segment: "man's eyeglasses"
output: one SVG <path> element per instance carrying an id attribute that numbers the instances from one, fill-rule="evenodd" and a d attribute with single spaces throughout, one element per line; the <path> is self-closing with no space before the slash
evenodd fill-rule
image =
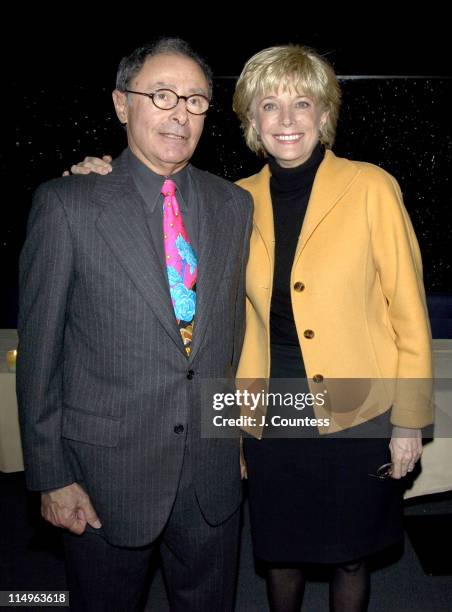
<path id="1" fill-rule="evenodd" d="M 194 94 L 187 96 L 180 95 L 169 89 L 160 89 L 152 93 L 148 93 L 125 89 L 125 92 L 144 96 L 150 98 L 156 107 L 163 110 L 170 110 L 176 107 L 181 99 L 184 99 L 187 111 L 195 115 L 200 115 L 206 113 L 209 107 L 210 103 L 209 99 L 205 96 L 201 94 Z"/>
<path id="2" fill-rule="evenodd" d="M 391 463 L 387 463 L 382 465 L 377 469 L 375 474 L 368 474 L 369 476 L 383 480 L 390 478 L 392 475 L 393 464 Z"/>

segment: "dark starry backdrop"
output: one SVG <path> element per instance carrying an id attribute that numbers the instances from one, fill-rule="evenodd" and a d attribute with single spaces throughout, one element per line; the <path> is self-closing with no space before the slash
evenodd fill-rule
<path id="1" fill-rule="evenodd" d="M 446 31 L 438 31 L 439 17 L 433 33 L 426 22 L 422 38 L 413 30 L 402 39 L 396 31 L 335 30 L 329 33 L 286 29 L 268 34 L 198 34 L 180 29 L 164 33 L 185 37 L 208 58 L 216 75 L 213 107 L 209 113 L 201 143 L 193 161 L 196 165 L 233 180 L 254 173 L 263 164 L 244 145 L 231 104 L 235 78 L 246 59 L 257 50 L 273 44 L 295 42 L 311 45 L 328 56 L 341 78 L 343 101 L 335 148 L 336 154 L 377 164 L 397 176 L 423 252 L 427 293 L 452 293 L 452 223 L 450 213 L 452 156 L 452 82 L 448 56 L 443 50 L 447 45 Z M 22 64 L 18 64 L 14 85 L 17 93 L 16 168 L 7 170 L 8 151 L 2 149 L 0 164 L 4 185 L 12 177 L 11 190 L 1 209 L 0 233 L 2 292 L 7 292 L 0 304 L 0 327 L 14 327 L 16 322 L 17 260 L 23 238 L 32 192 L 40 182 L 56 176 L 86 154 L 120 153 L 125 144 L 125 136 L 114 115 L 111 99 L 116 67 L 120 58 L 138 44 L 151 38 L 153 33 L 142 29 L 127 34 L 87 28 L 74 34 L 57 28 L 48 36 L 29 36 L 27 43 L 31 52 L 29 69 L 24 73 Z M 428 31 L 431 37 L 427 44 L 419 43 Z"/>

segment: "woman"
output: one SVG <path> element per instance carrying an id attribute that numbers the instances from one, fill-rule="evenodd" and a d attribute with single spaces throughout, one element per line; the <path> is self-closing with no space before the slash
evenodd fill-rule
<path id="1" fill-rule="evenodd" d="M 331 565 L 330 609 L 350 612 L 366 609 L 369 595 L 369 557 L 402 539 L 402 494 L 399 479 L 412 470 L 422 451 L 420 428 L 431 422 L 428 393 L 424 388 L 413 391 L 413 382 L 431 379 L 431 348 L 418 245 L 395 179 L 375 165 L 338 158 L 332 152 L 340 101 L 339 84 L 331 66 L 316 52 L 303 46 L 289 45 L 261 50 L 246 63 L 235 89 L 233 107 L 241 122 L 247 146 L 269 160 L 260 173 L 238 182 L 254 196 L 255 214 L 247 276 L 247 327 L 238 375 L 239 379 L 271 379 L 270 390 L 282 389 L 277 380 L 308 377 L 312 395 L 333 393 L 333 401 L 306 408 L 304 415 L 325 418 L 326 428 L 313 428 L 301 438 L 277 438 L 263 434 L 264 426 L 248 429 L 252 436 L 243 441 L 248 473 L 251 523 L 255 555 L 264 562 L 271 610 L 287 612 L 301 608 L 307 562 Z M 80 172 L 106 167 L 101 161 L 90 158 L 81 165 Z M 389 420 L 394 427 L 391 441 L 371 433 L 383 431 Z M 391 463 L 391 478 L 375 478 L 379 467 Z M 374 389 L 376 381 L 385 381 L 384 392 Z"/>
<path id="2" fill-rule="evenodd" d="M 333 401 L 329 412 L 314 406 L 315 416 L 332 416 L 329 434 L 347 429 L 350 435 L 321 437 L 315 433 L 302 439 L 244 439 L 244 449 L 249 479 L 249 495 L 253 540 L 257 557 L 266 562 L 270 609 L 287 612 L 300 609 L 304 587 L 304 563 L 327 563 L 333 567 L 330 589 L 331 610 L 366 610 L 369 591 L 368 557 L 402 538 L 402 493 L 398 479 L 412 470 L 421 453 L 420 428 L 431 422 L 428 393 L 412 394 L 412 385 L 398 391 L 390 416 L 391 401 L 379 390 L 370 402 L 371 393 L 363 381 L 403 379 L 425 380 L 431 377 L 430 335 L 423 289 L 419 249 L 395 179 L 371 164 L 340 159 L 331 152 L 340 104 L 340 88 L 331 66 L 312 49 L 292 45 L 266 49 L 253 56 L 246 64 L 236 86 L 233 107 L 240 120 L 248 147 L 269 160 L 260 173 L 238 182 L 253 195 L 255 207 L 254 224 L 247 275 L 247 329 L 237 378 L 250 379 L 309 378 L 312 393 L 324 388 L 329 379 L 347 379 L 345 398 L 362 399 L 342 411 Z M 390 444 L 382 437 L 361 437 L 390 417 L 395 427 Z M 368 476 L 392 460 L 392 479 L 383 480 Z"/>

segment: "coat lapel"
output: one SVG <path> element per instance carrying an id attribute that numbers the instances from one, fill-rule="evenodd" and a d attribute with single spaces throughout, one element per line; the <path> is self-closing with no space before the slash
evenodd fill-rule
<path id="1" fill-rule="evenodd" d="M 217 181 L 209 180 L 209 175 L 192 167 L 191 169 L 198 198 L 199 233 L 198 238 L 199 250 L 198 257 L 197 304 L 191 349 L 190 360 L 194 358 L 201 344 L 210 320 L 214 313 L 214 304 L 218 287 L 222 279 L 234 233 L 232 229 L 234 220 L 231 208 L 225 196 L 224 190 L 219 188 Z"/>
<path id="2" fill-rule="evenodd" d="M 147 227 L 140 196 L 129 174 L 126 155 L 122 154 L 115 164 L 113 172 L 97 181 L 94 197 L 103 206 L 97 221 L 98 230 L 138 290 L 147 302 L 168 334 L 185 356 L 185 351 L 174 314 L 166 278 L 158 255 L 154 247 Z"/>
<path id="3" fill-rule="evenodd" d="M 320 165 L 315 178 L 305 217 L 299 238 L 295 255 L 294 264 L 296 263 L 304 248 L 317 227 L 331 210 L 339 201 L 355 179 L 359 173 L 359 169 L 351 162 L 342 158 L 337 158 L 332 151 L 327 150 L 324 159 Z"/>
<path id="4" fill-rule="evenodd" d="M 275 239 L 274 232 L 274 224 L 273 213 L 270 190 L 270 180 L 271 176 L 268 164 L 256 175 L 252 177 L 248 186 L 248 180 L 243 181 L 239 181 L 239 185 L 245 189 L 249 188 L 252 194 L 254 203 L 254 209 L 253 226 L 265 246 L 269 260 L 269 263 L 272 267 L 274 260 Z"/>

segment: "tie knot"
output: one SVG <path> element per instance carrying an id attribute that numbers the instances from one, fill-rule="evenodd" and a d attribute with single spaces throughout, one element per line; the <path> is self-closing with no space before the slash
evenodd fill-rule
<path id="1" fill-rule="evenodd" d="M 170 179 L 166 179 L 163 184 L 161 192 L 164 196 L 174 196 L 176 189 L 176 185 L 174 181 Z"/>

